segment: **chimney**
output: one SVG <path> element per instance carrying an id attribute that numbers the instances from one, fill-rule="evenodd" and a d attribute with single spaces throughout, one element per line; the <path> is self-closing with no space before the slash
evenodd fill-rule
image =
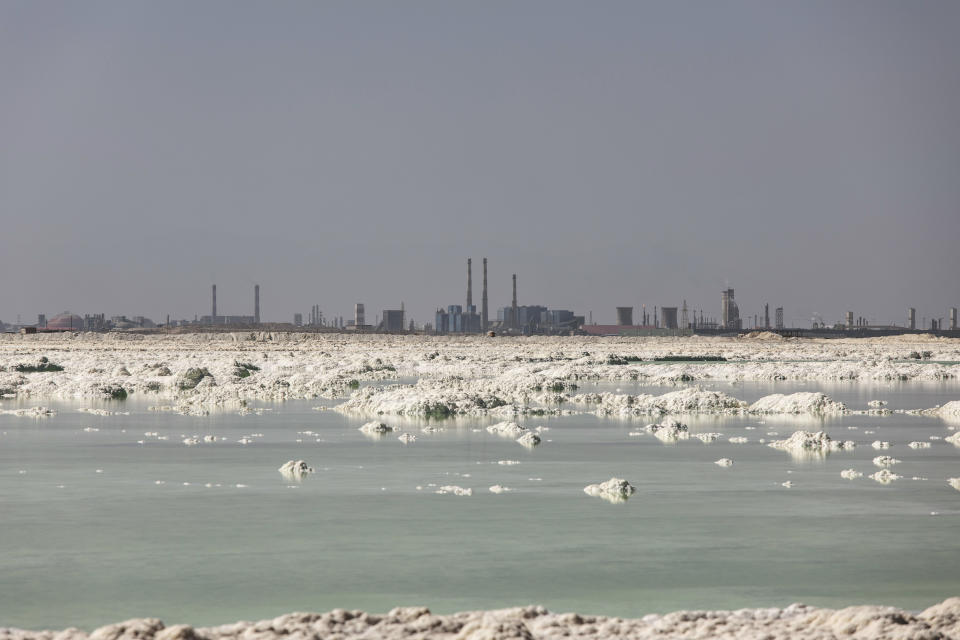
<path id="1" fill-rule="evenodd" d="M 517 278 L 516 274 L 512 274 L 512 280 L 513 294 L 512 303 L 511 322 L 514 329 L 519 328 L 517 299 Z"/>
<path id="2" fill-rule="evenodd" d="M 487 258 L 483 258 L 483 282 L 482 299 L 481 322 L 481 331 L 487 331 L 488 325 L 488 303 L 487 280 Z"/>
<path id="3" fill-rule="evenodd" d="M 211 324 L 215 324 L 217 315 L 217 290 L 216 292 L 217 287 L 215 283 L 212 286 L 212 313 Z"/>
<path id="4" fill-rule="evenodd" d="M 472 259 L 468 257 L 467 264 L 467 272 L 468 278 L 467 287 L 466 310 L 469 314 L 472 303 Z"/>
<path id="5" fill-rule="evenodd" d="M 254 288 L 255 299 L 254 302 L 254 324 L 260 324 L 260 288 L 257 283 Z"/>

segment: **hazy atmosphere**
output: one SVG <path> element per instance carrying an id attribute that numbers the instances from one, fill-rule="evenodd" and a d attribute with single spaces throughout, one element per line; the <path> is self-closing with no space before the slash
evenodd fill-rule
<path id="1" fill-rule="evenodd" d="M 209 284 L 218 283 L 221 314 L 251 314 L 253 283 L 260 283 L 264 321 L 284 321 L 318 303 L 326 315 L 351 315 L 353 302 L 366 302 L 369 316 L 404 302 L 410 318 L 430 322 L 437 306 L 464 302 L 467 257 L 474 258 L 474 295 L 479 296 L 479 260 L 490 258 L 490 307 L 510 303 L 510 273 L 518 273 L 520 303 L 563 307 L 612 323 L 615 305 L 680 305 L 719 315 L 721 288 L 735 286 L 742 315 L 751 318 L 765 303 L 785 307 L 787 325 L 807 325 L 813 311 L 834 322 L 848 309 L 878 322 L 904 323 L 907 305 L 929 319 L 960 303 L 960 117 L 960 4 L 953 2 L 664 3 L 494 2 L 475 3 L 5 2 L 0 5 L 0 200 L 0 271 L 5 275 L 0 320 L 64 311 L 182 318 L 209 313 Z"/>

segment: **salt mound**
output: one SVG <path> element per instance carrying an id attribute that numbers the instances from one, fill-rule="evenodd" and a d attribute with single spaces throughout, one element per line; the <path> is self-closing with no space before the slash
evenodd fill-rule
<path id="1" fill-rule="evenodd" d="M 541 438 L 534 433 L 528 431 L 515 441 L 518 443 L 528 448 L 533 448 L 541 443 Z"/>
<path id="2" fill-rule="evenodd" d="M 872 461 L 874 465 L 882 467 L 886 467 L 891 466 L 895 464 L 899 464 L 901 461 L 892 457 L 888 456 L 877 456 Z"/>
<path id="3" fill-rule="evenodd" d="M 425 638 L 473 640 L 493 639 L 584 640 L 610 640 L 617 637 L 638 640 L 706 640 L 716 638 L 748 640 L 825 640 L 838 638 L 888 640 L 954 640 L 960 636 L 960 598 L 950 598 L 919 613 L 882 606 L 855 606 L 837 610 L 794 604 L 786 608 L 742 609 L 734 611 L 678 611 L 661 615 L 654 614 L 632 619 L 550 612 L 539 605 L 497 610 L 468 611 L 438 616 L 425 607 L 398 607 L 382 615 L 339 609 L 325 613 L 292 613 L 257 622 L 241 622 L 198 629 L 185 624 L 166 626 L 158 619 L 133 619 L 99 628 L 90 634 L 75 628 L 59 632 L 0 629 L 0 638 L 7 640 L 269 640 L 313 638 L 336 638 L 340 640 L 401 640 L 407 638 Z"/>
<path id="4" fill-rule="evenodd" d="M 733 461 L 728 458 L 721 458 L 713 463 L 717 465 L 723 467 L 729 467 L 733 465 Z"/>
<path id="5" fill-rule="evenodd" d="M 304 475 L 315 472 L 313 468 L 308 466 L 304 460 L 289 460 L 278 469 L 282 476 L 289 481 L 300 481 Z"/>
<path id="6" fill-rule="evenodd" d="M 880 408 L 887 405 L 887 401 L 877 400 L 872 400 L 867 403 L 869 407 L 874 408 Z"/>
<path id="7" fill-rule="evenodd" d="M 711 443 L 719 439 L 724 434 L 713 432 L 709 432 L 707 433 L 698 433 L 692 434 L 692 437 L 696 438 L 700 440 L 705 444 Z"/>
<path id="8" fill-rule="evenodd" d="M 870 478 L 879 483 L 884 484 L 888 484 L 893 481 L 902 478 L 902 476 L 893 473 L 888 469 L 885 468 L 869 476 Z"/>
<path id="9" fill-rule="evenodd" d="M 844 413 L 848 410 L 843 403 L 834 401 L 824 393 L 818 392 L 798 392 L 789 395 L 779 394 L 772 394 L 759 399 L 750 406 L 748 411 L 752 413 L 797 414 L 818 413 L 822 414 L 831 413 Z"/>
<path id="10" fill-rule="evenodd" d="M 960 400 L 954 400 L 956 401 L 951 401 L 941 406 L 938 413 L 941 417 L 960 418 Z"/>
<path id="11" fill-rule="evenodd" d="M 949 436 L 945 438 L 944 437 L 944 441 L 952 444 L 956 446 L 960 447 L 960 430 Z"/>
<path id="12" fill-rule="evenodd" d="M 404 433 L 397 437 L 402 442 L 405 444 L 408 444 L 416 440 L 416 436 L 408 433 Z"/>
<path id="13" fill-rule="evenodd" d="M 908 444 L 908 446 L 913 449 L 926 449 L 932 446 L 930 442 L 922 441 L 913 441 Z"/>
<path id="14" fill-rule="evenodd" d="M 849 450 L 856 446 L 852 441 L 834 441 L 824 431 L 812 432 L 801 430 L 793 433 L 790 438 L 769 443 L 769 447 L 785 451 L 796 457 L 802 458 L 826 456 L 830 452 Z"/>
<path id="15" fill-rule="evenodd" d="M 861 478 L 863 475 L 862 473 L 854 469 L 848 469 L 841 471 L 841 477 L 849 480 Z"/>
<path id="16" fill-rule="evenodd" d="M 958 491 L 960 491 L 960 478 L 949 478 L 948 480 L 948 484 Z"/>
<path id="17" fill-rule="evenodd" d="M 875 449 L 889 449 L 891 445 L 889 441 L 881 441 L 877 440 L 879 441 L 875 441 L 870 445 Z"/>
<path id="18" fill-rule="evenodd" d="M 381 422 L 375 421 L 371 421 L 361 426 L 358 430 L 366 435 L 381 436 L 389 432 L 393 431 L 393 428 Z"/>
<path id="19" fill-rule="evenodd" d="M 754 340 L 777 341 L 781 342 L 786 340 L 785 336 L 769 331 L 754 331 L 738 336 L 741 338 Z"/>
<path id="20" fill-rule="evenodd" d="M 0 414 L 7 415 L 11 415 L 21 417 L 26 417 L 43 418 L 50 417 L 56 414 L 55 410 L 45 407 L 37 406 L 29 408 L 12 410 L 0 410 Z"/>
<path id="21" fill-rule="evenodd" d="M 507 421 L 503 421 L 487 427 L 486 430 L 489 433 L 506 437 L 517 438 L 524 434 L 528 430 L 514 422 Z"/>
<path id="22" fill-rule="evenodd" d="M 604 393 L 596 394 L 581 394 L 573 396 L 569 399 L 575 403 L 597 405 L 596 413 L 600 415 L 618 415 L 622 416 L 660 414 L 695 413 L 740 413 L 748 404 L 721 392 L 705 390 L 700 387 L 689 387 L 657 396 L 647 394 L 633 395 Z"/>
<path id="23" fill-rule="evenodd" d="M 598 497 L 612 503 L 619 503 L 624 502 L 637 490 L 629 482 L 623 479 L 614 477 L 603 483 L 589 485 L 584 488 L 584 492 L 591 496 Z"/>
<path id="24" fill-rule="evenodd" d="M 465 488 L 455 485 L 446 485 L 438 488 L 434 493 L 443 495 L 450 494 L 457 496 L 467 497 L 472 496 L 473 492 L 472 488 Z"/>
<path id="25" fill-rule="evenodd" d="M 659 440 L 666 443 L 673 443 L 679 440 L 685 440 L 689 438 L 688 428 L 687 425 L 677 422 L 673 422 L 669 424 L 661 425 L 652 424 L 646 426 L 647 432 L 651 433 Z"/>
<path id="26" fill-rule="evenodd" d="M 514 491 L 510 488 L 498 484 L 489 487 L 489 492 L 496 494 L 500 494 L 509 492 Z"/>

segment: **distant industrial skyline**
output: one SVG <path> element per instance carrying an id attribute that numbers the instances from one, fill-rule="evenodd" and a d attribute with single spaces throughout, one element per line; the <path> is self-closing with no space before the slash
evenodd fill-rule
<path id="1" fill-rule="evenodd" d="M 847 310 L 881 323 L 905 323 L 908 306 L 917 308 L 917 324 L 960 303 L 960 126 L 960 3 L 925 1 L 646 3 L 611 0 L 602 5 L 561 0 L 523 2 L 265 3 L 246 1 L 135 3 L 107 0 L 84 3 L 11 1 L 0 4 L 0 216 L 0 319 L 8 323 L 63 311 L 187 318 L 210 313 L 210 284 L 217 282 L 221 313 L 253 315 L 252 288 L 260 283 L 262 319 L 287 321 L 319 304 L 325 314 L 352 317 L 355 302 L 365 302 L 368 318 L 404 303 L 408 317 L 428 322 L 439 305 L 464 304 L 464 258 L 488 257 L 489 311 L 511 303 L 511 274 L 518 274 L 520 303 L 548 305 L 613 322 L 616 306 L 688 306 L 718 317 L 720 291 L 733 287 L 743 319 L 783 306 L 786 324 L 808 324 L 817 312 L 828 323 L 844 321 Z"/>
<path id="2" fill-rule="evenodd" d="M 720 292 L 715 304 L 689 304 L 686 298 L 682 298 L 684 326 L 702 324 L 705 317 L 708 324 L 731 328 L 737 323 L 744 329 L 756 327 L 807 327 L 816 322 L 829 326 L 840 324 L 892 325 L 922 329 L 930 328 L 930 320 L 942 320 L 941 329 L 950 328 L 958 303 L 951 300 L 938 315 L 935 309 L 928 315 L 914 307 L 905 308 L 900 318 L 886 320 L 848 309 L 835 319 L 815 311 L 807 319 L 787 312 L 782 304 L 775 304 L 776 317 L 770 313 L 771 303 L 763 303 L 758 311 L 742 311 L 734 289 L 726 288 Z M 351 311 L 346 313 L 327 308 L 322 302 L 305 305 L 308 309 L 306 316 L 300 307 L 283 314 L 261 316 L 261 287 L 259 283 L 253 284 L 248 291 L 248 308 L 244 310 L 242 302 L 233 300 L 225 312 L 218 299 L 218 283 L 211 283 L 209 291 L 209 305 L 207 313 L 196 312 L 188 315 L 163 314 L 157 317 L 126 311 L 132 317 L 145 317 L 161 325 L 167 321 L 196 320 L 203 324 L 295 323 L 296 316 L 309 318 L 304 324 L 318 323 L 321 317 L 335 327 L 338 320 L 364 317 L 366 307 L 375 313 L 360 323 L 375 327 L 382 312 L 396 308 L 405 309 L 405 302 L 377 306 L 358 300 Z M 638 311 L 636 324 L 664 326 L 661 314 L 667 309 L 672 315 L 672 325 L 678 325 L 678 305 L 641 302 L 628 305 L 611 304 L 602 309 L 571 309 L 575 313 L 580 313 L 587 324 L 633 325 L 633 311 Z M 507 326 L 516 326 L 516 306 L 538 305 L 557 306 L 538 298 L 534 292 L 520 303 L 518 299 L 517 274 L 511 274 L 510 302 L 488 308 L 487 258 L 483 257 L 482 310 L 473 305 L 472 280 L 472 258 L 466 258 L 465 311 L 473 310 L 478 331 L 488 325 L 488 312 L 506 308 Z M 18 314 L 21 324 L 33 324 L 38 317 L 52 317 L 60 313 L 99 314 L 107 318 L 121 315 L 120 311 L 62 309 L 57 311 L 46 310 L 29 317 Z M 404 311 L 405 323 L 415 319 L 418 326 L 428 323 L 436 328 L 435 313 L 427 313 L 418 318 Z M 436 310 L 443 310 L 452 299 L 445 298 L 435 306 Z M 2 322 L 13 324 L 16 320 L 0 318 Z M 686 320 L 689 310 L 691 320 Z"/>

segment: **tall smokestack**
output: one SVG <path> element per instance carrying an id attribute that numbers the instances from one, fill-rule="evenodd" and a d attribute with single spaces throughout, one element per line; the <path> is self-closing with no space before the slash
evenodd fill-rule
<path id="1" fill-rule="evenodd" d="M 488 327 L 488 303 L 487 280 L 487 258 L 483 258 L 483 282 L 482 299 L 481 322 L 481 327 L 482 331 L 487 331 Z"/>
<path id="2" fill-rule="evenodd" d="M 469 309 L 472 305 L 472 259 L 468 257 L 467 264 L 467 273 L 468 277 L 467 288 L 467 297 L 466 299 L 467 311 L 469 314 Z"/>
<path id="3" fill-rule="evenodd" d="M 214 324 L 216 323 L 217 311 L 217 288 L 216 284 L 212 284 L 212 314 L 211 323 Z"/>
<path id="4" fill-rule="evenodd" d="M 260 324 L 260 288 L 257 283 L 254 288 L 255 299 L 254 302 L 254 324 Z"/>
<path id="5" fill-rule="evenodd" d="M 512 284 L 513 292 L 512 303 L 511 322 L 514 329 L 519 328 L 517 296 L 517 278 L 516 274 L 512 274 Z"/>

